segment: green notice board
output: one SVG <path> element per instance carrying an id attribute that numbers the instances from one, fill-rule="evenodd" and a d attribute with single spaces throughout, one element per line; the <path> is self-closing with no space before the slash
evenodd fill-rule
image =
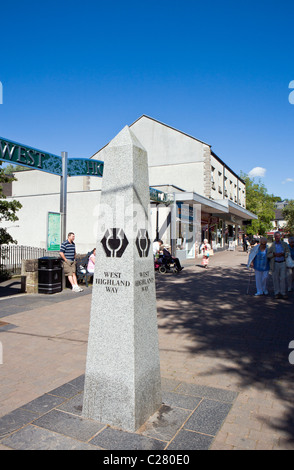
<path id="1" fill-rule="evenodd" d="M 48 219 L 47 240 L 47 250 L 50 251 L 58 251 L 60 250 L 61 240 L 61 214 L 59 213 L 52 212 L 48 212 Z"/>

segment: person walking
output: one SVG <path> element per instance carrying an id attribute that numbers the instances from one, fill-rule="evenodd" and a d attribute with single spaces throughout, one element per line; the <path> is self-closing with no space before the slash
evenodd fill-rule
<path id="1" fill-rule="evenodd" d="M 201 264 L 206 268 L 207 268 L 209 263 L 209 259 L 211 247 L 207 239 L 204 239 L 204 240 L 200 247 L 200 251 L 202 255 L 202 260 Z"/>
<path id="2" fill-rule="evenodd" d="M 293 288 L 292 288 L 294 280 L 294 268 L 288 268 L 287 266 L 287 278 L 288 292 L 294 291 L 293 290 Z M 294 237 L 292 236 L 290 237 L 289 238 L 288 243 L 289 247 L 290 255 L 294 263 Z"/>
<path id="3" fill-rule="evenodd" d="M 288 297 L 286 293 L 286 259 L 290 254 L 289 245 L 281 240 L 281 234 L 278 230 L 274 235 L 274 241 L 268 249 L 267 256 L 270 261 L 270 269 L 272 273 L 273 278 L 274 290 L 274 295 L 276 299 L 281 298 L 287 299 Z"/>
<path id="4" fill-rule="evenodd" d="M 243 240 L 243 251 L 247 252 L 248 250 L 248 248 L 250 244 L 249 238 L 246 234 Z"/>
<path id="5" fill-rule="evenodd" d="M 251 251 L 248 258 L 248 263 L 247 267 L 253 268 L 255 272 L 256 290 L 255 296 L 268 295 L 267 282 L 270 266 L 267 256 L 268 249 L 267 244 L 267 239 L 264 237 L 262 237 L 259 244 L 255 245 Z"/>
<path id="6" fill-rule="evenodd" d="M 68 232 L 68 238 L 61 245 L 60 251 L 60 255 L 63 261 L 63 267 L 65 276 L 67 277 L 72 287 L 72 291 L 79 292 L 84 291 L 78 285 L 76 274 L 76 250 L 74 240 L 76 235 L 72 232 Z"/>

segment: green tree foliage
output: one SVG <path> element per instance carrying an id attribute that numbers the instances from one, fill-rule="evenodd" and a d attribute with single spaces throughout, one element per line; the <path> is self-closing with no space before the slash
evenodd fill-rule
<path id="1" fill-rule="evenodd" d="M 245 182 L 246 186 L 246 209 L 258 216 L 258 220 L 253 220 L 251 226 L 246 226 L 246 231 L 248 235 L 253 235 L 255 234 L 264 235 L 273 228 L 272 223 L 275 217 L 275 203 L 281 198 L 268 194 L 265 186 L 260 179 L 257 182 L 242 172 L 240 176 Z"/>
<path id="2" fill-rule="evenodd" d="M 7 175 L 11 175 L 13 173 L 21 171 L 30 171 L 30 169 L 29 168 L 18 165 L 15 165 L 9 164 L 4 167 L 6 168 L 3 168 L 3 172 Z"/>
<path id="3" fill-rule="evenodd" d="M 286 222 L 286 226 L 282 230 L 288 232 L 293 235 L 294 233 L 294 200 L 292 199 L 293 200 L 288 200 L 288 204 L 287 205 L 282 211 L 282 213 L 284 217 Z"/>
<path id="4" fill-rule="evenodd" d="M 3 192 L 3 184 L 11 182 L 15 180 L 13 176 L 5 174 L 5 172 L 2 168 L 0 168 L 0 223 L 4 221 L 14 222 L 18 220 L 16 213 L 22 206 L 19 201 L 13 200 L 7 202 L 6 197 Z M 3 226 L 0 230 L 0 245 L 10 243 L 18 243 L 11 236 Z M 2 162 L 0 162 L 0 167 L 1 167 Z"/>

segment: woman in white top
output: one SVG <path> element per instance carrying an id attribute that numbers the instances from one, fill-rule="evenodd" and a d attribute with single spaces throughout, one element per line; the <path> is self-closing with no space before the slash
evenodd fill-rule
<path id="1" fill-rule="evenodd" d="M 204 240 L 200 247 L 200 251 L 202 255 L 202 260 L 201 264 L 206 268 L 208 267 L 209 261 L 209 250 L 211 250 L 211 245 L 209 244 L 207 239 L 204 239 Z"/>

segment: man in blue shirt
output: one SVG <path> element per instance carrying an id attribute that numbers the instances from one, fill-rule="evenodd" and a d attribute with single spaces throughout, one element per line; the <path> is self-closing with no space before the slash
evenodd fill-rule
<path id="1" fill-rule="evenodd" d="M 74 292 L 79 292 L 84 291 L 78 285 L 77 281 L 76 272 L 76 260 L 75 262 L 76 254 L 76 250 L 74 240 L 76 235 L 72 232 L 68 232 L 68 238 L 61 245 L 60 251 L 60 255 L 63 261 L 63 267 L 65 276 L 67 276 Z"/>
<path id="2" fill-rule="evenodd" d="M 286 294 L 286 264 L 285 260 L 290 254 L 289 248 L 288 244 L 281 240 L 281 233 L 277 231 L 274 235 L 274 241 L 268 250 L 268 254 L 267 255 L 270 261 L 270 268 L 272 272 L 273 281 L 274 287 L 274 292 L 275 298 L 289 298 Z"/>

